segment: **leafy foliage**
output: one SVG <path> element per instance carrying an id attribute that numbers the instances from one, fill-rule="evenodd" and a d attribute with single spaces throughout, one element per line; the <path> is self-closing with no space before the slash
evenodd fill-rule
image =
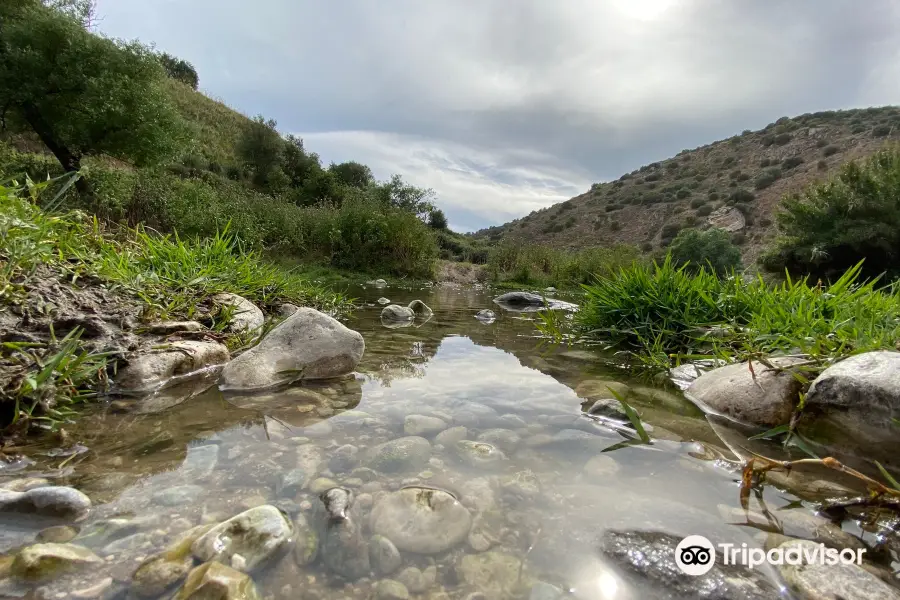
<path id="1" fill-rule="evenodd" d="M 686 265 L 689 271 L 696 272 L 704 268 L 709 269 L 720 276 L 726 275 L 741 267 L 741 256 L 740 251 L 732 242 L 728 233 L 718 228 L 713 228 L 706 231 L 695 229 L 682 230 L 669 247 L 673 261 L 678 265 Z"/>
<path id="2" fill-rule="evenodd" d="M 158 57 L 167 75 L 171 78 L 191 87 L 192 90 L 197 90 L 199 85 L 199 77 L 196 70 L 192 64 L 184 60 L 172 56 L 166 53 L 163 53 Z"/>
<path id="3" fill-rule="evenodd" d="M 428 220 L 428 224 L 432 229 L 443 230 L 448 229 L 448 222 L 445 213 L 439 209 L 434 209 L 429 213 Z"/>
<path id="4" fill-rule="evenodd" d="M 162 69 L 150 50 L 136 43 L 117 42 L 90 34 L 80 23 L 67 15 L 30 0 L 17 0 L 0 4 L 0 104 L 11 112 L 12 124 L 32 129 L 53 153 L 67 171 L 79 170 L 83 156 L 104 154 L 141 165 L 157 163 L 175 155 L 181 143 L 180 121 L 161 87 Z"/>
<path id="5" fill-rule="evenodd" d="M 864 277 L 875 277 L 886 272 L 892 277 L 900 276 L 900 201 L 900 150 L 892 149 L 877 153 L 865 161 L 847 163 L 831 181 L 812 185 L 802 193 L 788 195 L 776 217 L 780 237 L 775 246 L 762 260 L 767 269 L 779 271 L 785 269 L 794 274 L 810 273 L 814 278 L 834 278 L 864 258 Z"/>

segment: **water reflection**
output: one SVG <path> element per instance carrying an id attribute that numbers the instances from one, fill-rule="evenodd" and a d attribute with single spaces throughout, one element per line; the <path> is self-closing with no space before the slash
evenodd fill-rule
<path id="1" fill-rule="evenodd" d="M 565 349 L 542 355 L 530 320 L 500 311 L 489 326 L 474 317 L 492 301 L 484 290 L 441 288 L 430 290 L 388 290 L 394 303 L 425 299 L 435 312 L 430 320 L 417 328 L 385 329 L 380 320 L 379 289 L 363 290 L 364 307 L 350 324 L 365 336 L 366 352 L 356 377 L 253 395 L 223 395 L 211 389 L 172 407 L 122 412 L 108 408 L 78 423 L 69 434 L 91 451 L 71 457 L 35 455 L 35 474 L 56 473 L 61 481 L 87 491 L 97 505 L 84 527 L 103 527 L 104 535 L 83 542 L 107 559 L 97 575 L 110 576 L 124 595 L 137 562 L 171 543 L 183 531 L 200 524 L 219 522 L 251 507 L 272 503 L 298 522 L 316 523 L 319 492 L 335 484 L 354 491 L 351 513 L 357 538 L 369 544 L 371 508 L 397 489 L 413 485 L 450 491 L 472 515 L 472 531 L 449 551 L 429 554 L 402 551 L 395 578 L 411 568 L 423 578 L 423 598 L 460 600 L 476 590 L 493 599 L 546 593 L 538 598 L 624 599 L 673 597 L 673 575 L 665 564 L 635 559 L 668 546 L 670 538 L 701 533 L 713 540 L 760 545 L 771 532 L 745 525 L 770 522 L 738 518 L 737 471 L 726 459 L 735 458 L 698 411 L 677 393 L 622 380 L 590 351 Z M 310 598 L 370 597 L 377 576 L 357 580 L 341 570 L 342 560 L 359 556 L 360 548 L 325 546 L 330 558 L 306 563 L 291 553 L 252 575 L 264 597 L 297 598 L 300 589 Z M 583 415 L 582 406 L 611 384 L 623 385 L 653 431 L 654 443 L 602 452 L 624 439 L 621 433 Z M 23 520 L 0 539 L 4 551 L 32 540 L 43 524 Z M 774 573 L 762 573 L 762 582 L 749 578 L 763 598 L 774 596 Z M 414 445 L 419 456 L 384 450 L 398 440 L 422 437 Z M 765 508 L 760 497 L 750 508 L 789 522 L 789 511 Z M 785 494 L 779 507 L 798 499 Z M 65 473 L 56 468 L 70 457 Z M 696 589 L 676 592 L 689 597 Z"/>

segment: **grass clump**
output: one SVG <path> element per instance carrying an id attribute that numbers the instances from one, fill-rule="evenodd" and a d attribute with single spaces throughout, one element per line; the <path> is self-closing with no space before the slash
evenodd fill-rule
<path id="1" fill-rule="evenodd" d="M 737 273 L 721 279 L 704 268 L 694 273 L 667 257 L 661 264 L 633 265 L 584 287 L 587 296 L 574 321 L 575 332 L 581 337 L 623 347 L 637 355 L 645 366 L 657 368 L 669 367 L 673 358 L 718 357 L 728 359 L 743 359 L 780 353 L 805 356 L 818 365 L 859 352 L 894 347 L 900 337 L 900 290 L 897 286 L 881 287 L 874 281 L 860 283 L 861 265 L 854 266 L 830 285 L 811 285 L 807 278 L 788 279 L 772 287 L 759 277 L 748 279 Z"/>

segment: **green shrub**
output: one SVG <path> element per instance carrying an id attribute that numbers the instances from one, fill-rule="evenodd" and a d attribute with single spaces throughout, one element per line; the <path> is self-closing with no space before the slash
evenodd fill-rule
<path id="1" fill-rule="evenodd" d="M 714 191 L 710 191 L 708 194 L 708 199 L 711 201 L 715 201 L 719 199 L 719 193 Z"/>
<path id="2" fill-rule="evenodd" d="M 727 156 L 722 159 L 721 164 L 726 167 L 731 165 L 735 163 L 737 159 L 733 156 Z"/>
<path id="3" fill-rule="evenodd" d="M 660 234 L 662 239 L 672 239 L 676 237 L 681 229 L 680 225 L 672 223 L 668 223 L 662 227 Z"/>
<path id="4" fill-rule="evenodd" d="M 891 132 L 892 128 L 888 125 L 880 125 L 873 128 L 872 132 L 872 136 L 877 138 L 884 137 L 888 136 Z"/>
<path id="5" fill-rule="evenodd" d="M 761 144 L 765 147 L 772 146 L 775 142 L 775 136 L 772 134 L 765 134 L 761 139 Z"/>
<path id="6" fill-rule="evenodd" d="M 766 158 L 761 160 L 759 164 L 761 168 L 764 168 L 769 166 L 773 163 L 770 159 Z"/>
<path id="7" fill-rule="evenodd" d="M 823 150 L 823 156 L 828 157 L 838 153 L 840 151 L 838 147 L 836 146 L 831 145 L 826 147 Z"/>
<path id="8" fill-rule="evenodd" d="M 621 224 L 617 221 L 611 221 L 610 224 L 610 230 L 614 232 L 621 230 Z"/>
<path id="9" fill-rule="evenodd" d="M 815 277 L 828 278 L 837 276 L 865 258 L 862 274 L 867 278 L 886 272 L 893 278 L 900 275 L 900 150 L 892 149 L 879 152 L 862 162 L 849 162 L 828 182 L 814 184 L 801 193 L 788 195 L 776 216 L 780 238 L 774 247 L 765 257 L 763 263 L 768 269 L 779 271 L 786 269 L 792 274 L 811 274 Z"/>
<path id="10" fill-rule="evenodd" d="M 711 214 L 713 210 L 710 205 L 702 205 L 696 211 L 697 216 L 707 216 Z"/>
<path id="11" fill-rule="evenodd" d="M 704 199 L 700 198 L 695 198 L 691 200 L 690 204 L 691 208 L 698 208 L 704 205 L 706 202 Z"/>
<path id="12" fill-rule="evenodd" d="M 736 203 L 746 203 L 751 202 L 755 199 L 755 195 L 751 191 L 744 189 L 739 189 L 729 195 L 729 203 L 735 204 Z"/>
<path id="13" fill-rule="evenodd" d="M 769 168 L 756 179 L 754 183 L 755 189 L 760 190 L 767 188 L 780 178 L 782 172 L 777 168 Z"/>
<path id="14" fill-rule="evenodd" d="M 826 171 L 828 168 L 828 163 L 823 160 L 819 160 L 817 164 L 817 169 L 820 171 Z"/>
<path id="15" fill-rule="evenodd" d="M 662 176 L 660 173 L 656 172 L 652 173 L 651 173 L 645 177 L 645 180 L 649 182 L 656 182 L 660 180 Z"/>
<path id="16" fill-rule="evenodd" d="M 828 146 L 828 144 L 827 140 L 823 139 L 818 139 L 816 142 L 816 147 L 819 148 L 823 148 L 827 146 Z"/>
<path id="17" fill-rule="evenodd" d="M 782 133 L 775 136 L 773 141 L 777 145 L 781 146 L 785 145 L 790 142 L 794 138 L 788 133 Z"/>
<path id="18" fill-rule="evenodd" d="M 701 269 L 706 268 L 721 276 L 740 268 L 740 252 L 732 242 L 726 231 L 716 228 L 705 231 L 700 231 L 696 229 L 685 229 L 678 234 L 670 246 L 670 251 L 672 258 L 676 265 L 688 265 L 688 271 L 697 272 Z"/>
<path id="19" fill-rule="evenodd" d="M 782 170 L 789 170 L 795 168 L 803 163 L 803 158 L 799 156 L 791 156 L 783 160 L 781 164 Z"/>

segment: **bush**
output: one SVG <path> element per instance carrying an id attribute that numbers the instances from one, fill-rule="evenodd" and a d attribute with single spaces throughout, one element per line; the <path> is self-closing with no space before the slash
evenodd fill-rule
<path id="1" fill-rule="evenodd" d="M 900 173 L 900 149 L 880 151 L 863 162 L 848 162 L 829 182 L 814 184 L 801 193 L 787 196 L 776 216 L 780 238 L 763 261 L 767 269 L 780 271 L 786 269 L 793 274 L 808 274 L 825 279 L 838 276 L 865 258 L 862 275 L 867 278 L 886 272 L 892 277 L 900 276 Z"/>
<path id="2" fill-rule="evenodd" d="M 650 174 L 645 177 L 645 180 L 649 182 L 656 182 L 660 180 L 662 176 L 660 173 L 655 172 Z"/>
<path id="3" fill-rule="evenodd" d="M 823 139 L 818 139 L 816 142 L 816 147 L 819 148 L 823 148 L 827 146 L 828 144 L 827 140 Z"/>
<path id="4" fill-rule="evenodd" d="M 681 189 L 676 192 L 676 198 L 679 199 L 685 199 L 689 197 L 691 195 L 690 190 L 686 189 Z"/>
<path id="5" fill-rule="evenodd" d="M 715 201 L 719 199 L 719 193 L 714 191 L 711 191 L 708 193 L 708 197 L 710 201 Z"/>
<path id="6" fill-rule="evenodd" d="M 660 233 L 662 239 L 672 239 L 676 237 L 681 229 L 681 225 L 670 223 L 663 226 Z"/>
<path id="7" fill-rule="evenodd" d="M 705 200 L 701 198 L 695 198 L 691 200 L 690 204 L 691 208 L 698 208 L 704 205 L 705 204 Z"/>
<path id="8" fill-rule="evenodd" d="M 707 216 L 711 214 L 713 210 L 710 205 L 703 205 L 698 208 L 696 212 L 697 216 Z"/>
<path id="9" fill-rule="evenodd" d="M 776 145 L 782 146 L 788 144 L 792 140 L 792 136 L 788 133 L 782 133 L 775 136 L 773 140 Z"/>
<path id="10" fill-rule="evenodd" d="M 448 225 L 447 217 L 443 211 L 439 209 L 435 209 L 429 213 L 428 224 L 432 229 L 443 230 L 447 229 Z"/>
<path id="11" fill-rule="evenodd" d="M 822 153 L 824 157 L 829 157 L 839 152 L 839 148 L 836 146 L 831 145 L 824 148 Z"/>
<path id="12" fill-rule="evenodd" d="M 736 203 L 746 203 L 751 202 L 755 200 L 755 196 L 751 191 L 744 189 L 739 189 L 732 193 L 729 197 L 729 202 L 733 204 Z"/>
<path id="13" fill-rule="evenodd" d="M 724 158 L 723 159 L 721 164 L 726 167 L 731 165 L 735 163 L 737 159 L 733 156 L 728 156 Z"/>
<path id="14" fill-rule="evenodd" d="M 804 162 L 802 157 L 798 156 L 791 156 L 783 160 L 781 164 L 783 170 L 789 170 L 795 168 Z"/>
<path id="15" fill-rule="evenodd" d="M 610 224 L 610 230 L 614 232 L 621 230 L 621 224 L 617 221 L 611 221 Z"/>
<path id="16" fill-rule="evenodd" d="M 880 125 L 873 128 L 872 132 L 872 136 L 877 138 L 884 137 L 888 136 L 891 132 L 892 128 L 888 125 Z"/>
<path id="17" fill-rule="evenodd" d="M 819 160 L 817 164 L 817 169 L 820 171 L 826 171 L 828 168 L 828 163 L 823 160 Z"/>
<path id="18" fill-rule="evenodd" d="M 760 167 L 763 168 L 770 166 L 773 162 L 769 159 L 767 158 L 760 160 Z"/>
<path id="19" fill-rule="evenodd" d="M 176 58 L 166 53 L 159 55 L 159 59 L 168 77 L 176 80 L 190 87 L 194 90 L 198 90 L 199 78 L 196 70 L 192 64 L 184 60 Z"/>
<path id="20" fill-rule="evenodd" d="M 687 269 L 692 272 L 698 272 L 702 269 L 710 269 L 715 273 L 722 276 L 740 268 L 741 256 L 739 250 L 732 242 L 728 233 L 718 228 L 714 228 L 706 231 L 700 231 L 696 229 L 685 229 L 679 233 L 670 246 L 669 250 L 676 265 L 687 265 Z"/>
<path id="21" fill-rule="evenodd" d="M 780 178 L 782 172 L 777 168 L 769 168 L 755 180 L 754 185 L 755 189 L 760 190 L 767 188 Z"/>

